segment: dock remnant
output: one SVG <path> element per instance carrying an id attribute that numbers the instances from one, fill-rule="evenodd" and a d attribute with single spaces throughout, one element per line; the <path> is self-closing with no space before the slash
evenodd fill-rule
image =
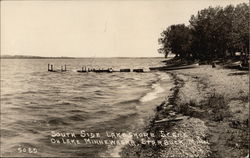
<path id="1" fill-rule="evenodd" d="M 133 72 L 144 72 L 143 69 L 133 69 Z"/>
<path id="2" fill-rule="evenodd" d="M 85 73 L 86 72 L 91 72 L 102 73 L 106 72 L 107 73 L 112 73 L 113 71 L 113 69 L 111 68 L 105 69 L 101 68 L 103 69 L 98 68 L 100 69 L 90 68 L 82 67 L 82 70 L 77 70 L 77 72 Z"/>
<path id="3" fill-rule="evenodd" d="M 88 72 L 86 68 L 87 67 L 82 67 L 82 69 L 81 70 L 77 70 L 77 72 L 85 73 Z"/>
<path id="4" fill-rule="evenodd" d="M 120 72 L 130 72 L 132 70 L 128 69 L 120 69 Z"/>
<path id="5" fill-rule="evenodd" d="M 53 65 L 48 64 L 48 71 L 55 71 L 53 69 Z"/>
<path id="6" fill-rule="evenodd" d="M 63 66 L 61 66 L 61 70 L 55 70 L 53 69 L 53 65 L 52 64 L 48 64 L 48 71 L 53 72 L 58 72 L 62 71 L 60 72 L 67 71 L 66 66 L 65 64 L 64 68 L 63 70 Z"/>
<path id="7" fill-rule="evenodd" d="M 64 65 L 64 70 L 62 65 L 61 67 L 61 72 L 66 71 L 67 71 L 66 66 L 67 65 Z"/>
<path id="8" fill-rule="evenodd" d="M 142 69 L 133 69 L 125 68 L 127 69 L 114 70 L 111 68 L 105 68 L 107 69 L 101 68 L 88 68 L 85 66 L 84 66 L 82 67 L 80 68 L 82 69 L 76 70 L 76 72 L 83 73 L 91 72 L 102 73 L 106 73 L 121 72 L 131 72 L 131 71 L 135 72 L 139 72 L 140 73 L 145 71 Z M 63 65 L 61 65 L 61 69 L 55 69 L 54 71 L 54 68 L 52 64 L 48 64 L 48 71 L 53 72 L 62 72 L 67 71 L 67 66 L 66 63 L 63 67 Z"/>
<path id="9" fill-rule="evenodd" d="M 100 73 L 107 72 L 108 73 L 112 73 L 113 72 L 112 68 L 107 68 L 109 69 L 103 69 L 95 70 L 95 68 L 93 72 Z"/>

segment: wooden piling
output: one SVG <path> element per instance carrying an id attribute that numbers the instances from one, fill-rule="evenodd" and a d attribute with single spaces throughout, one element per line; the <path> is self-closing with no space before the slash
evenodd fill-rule
<path id="1" fill-rule="evenodd" d="M 48 71 L 50 71 L 50 64 L 48 64 Z"/>
<path id="2" fill-rule="evenodd" d="M 86 67 L 82 67 L 81 70 L 77 70 L 77 72 L 83 73 L 87 72 Z"/>

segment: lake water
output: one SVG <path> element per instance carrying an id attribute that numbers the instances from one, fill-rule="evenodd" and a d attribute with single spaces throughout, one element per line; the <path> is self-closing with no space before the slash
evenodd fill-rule
<path id="1" fill-rule="evenodd" d="M 78 73 L 77 70 L 84 66 L 91 68 L 107 68 L 112 67 L 115 71 L 124 68 L 143 68 L 147 71 L 149 66 L 158 66 L 163 65 L 162 58 L 87 58 L 83 59 L 1 59 L 1 142 L 2 156 L 22 156 L 26 157 L 39 156 L 84 156 L 88 157 L 101 156 L 119 156 L 119 151 L 121 147 L 117 145 L 109 146 L 110 145 L 80 144 L 65 144 L 61 141 L 59 145 L 52 136 L 52 132 L 71 132 L 76 134 L 76 138 L 83 142 L 83 131 L 87 132 L 98 133 L 103 137 L 107 137 L 107 132 L 134 132 L 143 130 L 154 115 L 155 108 L 167 97 L 172 84 L 167 73 L 161 72 L 148 72 L 143 73 L 127 72 L 122 73 L 118 72 L 108 73 Z M 66 64 L 69 71 L 63 72 L 48 72 L 47 67 L 48 63 L 53 64 L 55 69 L 61 69 L 61 66 Z"/>

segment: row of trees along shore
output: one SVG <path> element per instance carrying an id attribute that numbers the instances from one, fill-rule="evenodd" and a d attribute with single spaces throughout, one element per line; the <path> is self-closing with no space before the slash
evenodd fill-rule
<path id="1" fill-rule="evenodd" d="M 241 56 L 245 56 L 247 59 L 249 52 L 249 4 L 243 3 L 235 6 L 231 5 L 224 7 L 209 7 L 205 9 L 198 11 L 197 15 L 192 15 L 189 21 L 190 25 L 186 26 L 184 24 L 180 24 L 172 25 L 162 32 L 158 42 L 162 46 L 158 50 L 158 52 L 163 54 L 166 56 L 171 52 L 178 58 L 190 60 L 211 61 L 211 60 L 231 58 L 235 57 L 235 52 L 241 52 Z"/>

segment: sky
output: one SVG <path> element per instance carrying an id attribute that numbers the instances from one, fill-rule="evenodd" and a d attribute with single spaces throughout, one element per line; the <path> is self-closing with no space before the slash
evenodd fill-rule
<path id="1" fill-rule="evenodd" d="M 54 0 L 40 1 L 34 0 L 20 1 L 10 0 L 12 1 L 3 0 L 1 3 L 1 55 L 22 55 L 45 56 L 51 56 L 58 57 L 62 56 L 75 57 L 164 57 L 156 51 L 160 46 L 157 41 L 162 31 L 172 24 L 184 24 L 189 25 L 188 21 L 192 14 L 196 14 L 199 10 L 212 6 L 225 6 L 229 4 L 235 5 L 243 2 L 248 3 L 248 0 L 134 0 L 96 0 L 92 1 L 88 0 L 70 0 L 66 1 Z"/>

